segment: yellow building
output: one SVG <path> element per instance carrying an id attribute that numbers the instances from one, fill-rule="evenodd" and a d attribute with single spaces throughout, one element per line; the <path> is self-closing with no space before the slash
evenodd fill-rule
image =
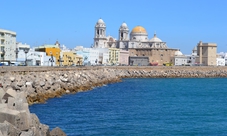
<path id="1" fill-rule="evenodd" d="M 80 65 L 82 65 L 83 59 L 82 57 L 77 55 L 75 52 L 70 51 L 68 52 L 61 52 L 63 53 L 62 60 L 63 60 L 62 65 L 65 66 Z"/>
<path id="2" fill-rule="evenodd" d="M 109 64 L 119 64 L 120 50 L 121 49 L 113 48 L 109 48 Z"/>

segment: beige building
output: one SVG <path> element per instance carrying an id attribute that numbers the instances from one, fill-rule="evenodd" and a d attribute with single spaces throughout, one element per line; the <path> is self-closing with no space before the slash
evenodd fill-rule
<path id="1" fill-rule="evenodd" d="M 106 27 L 105 22 L 101 19 L 99 19 L 96 24 L 95 27 L 94 48 L 117 48 L 123 50 L 129 51 L 129 54 L 130 58 L 129 63 L 136 65 L 138 64 L 149 65 L 149 63 L 155 63 L 159 65 L 163 65 L 163 63 L 171 63 L 175 53 L 178 49 L 176 49 L 168 48 L 167 44 L 163 41 L 157 37 L 156 32 L 154 35 L 151 39 L 149 39 L 148 34 L 145 28 L 141 26 L 137 26 L 132 29 L 130 33 L 130 31 L 126 23 L 122 23 L 122 24 L 119 29 L 119 35 L 118 39 L 116 39 L 110 36 L 106 37 Z M 147 64 L 142 62 L 146 60 Z M 138 59 L 135 57 L 139 57 Z M 147 61 L 147 57 L 149 60 Z M 141 63 L 139 62 L 141 59 Z"/>
<path id="2" fill-rule="evenodd" d="M 218 65 L 216 63 L 217 47 L 217 44 L 215 43 L 202 43 L 202 41 L 200 41 L 197 45 L 197 55 L 199 56 L 196 61 L 197 63 L 198 61 L 200 65 L 210 66 L 214 66 Z"/>
<path id="3" fill-rule="evenodd" d="M 67 52 L 63 52 L 63 54 L 62 61 L 63 59 L 62 65 L 65 66 L 78 65 L 82 65 L 83 61 L 83 58 L 82 57 L 77 55 L 75 52 L 71 51 Z"/>
<path id="4" fill-rule="evenodd" d="M 120 54 L 120 49 L 114 48 L 109 48 L 109 64 L 119 64 Z"/>

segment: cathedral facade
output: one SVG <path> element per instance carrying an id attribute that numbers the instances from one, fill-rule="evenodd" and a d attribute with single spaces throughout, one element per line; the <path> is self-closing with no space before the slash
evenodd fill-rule
<path id="1" fill-rule="evenodd" d="M 148 34 L 145 28 L 141 26 L 137 26 L 132 29 L 130 33 L 130 31 L 126 23 L 122 23 L 122 24 L 119 29 L 118 39 L 116 39 L 110 36 L 106 36 L 106 26 L 105 22 L 101 19 L 99 19 L 96 24 L 95 27 L 94 48 L 118 48 L 122 50 L 126 50 L 129 51 L 129 64 L 134 65 L 138 65 L 141 60 L 142 61 L 146 61 L 150 64 L 155 63 L 159 65 L 163 65 L 165 63 L 169 63 L 173 62 L 173 58 L 176 50 L 177 51 L 180 49 L 174 49 L 168 48 L 167 44 L 157 37 L 156 32 L 154 35 L 151 39 L 148 38 Z M 133 62 L 137 62 L 138 64 L 133 64 Z M 132 60 L 134 59 L 138 60 L 136 61 Z M 147 64 L 141 63 L 142 64 L 146 65 Z M 143 60 L 146 59 L 148 60 Z"/>

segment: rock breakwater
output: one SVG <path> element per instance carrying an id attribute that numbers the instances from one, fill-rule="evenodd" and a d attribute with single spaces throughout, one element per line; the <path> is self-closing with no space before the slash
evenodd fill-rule
<path id="1" fill-rule="evenodd" d="M 227 68 L 223 67 L 90 67 L 78 69 L 79 68 L 69 69 L 49 69 L 40 71 L 35 68 L 29 68 L 29 70 L 23 70 L 25 69 L 17 70 L 7 70 L 9 71 L 0 70 L 1 74 L 0 79 L 0 134 L 4 136 L 10 133 L 14 135 L 22 136 L 27 135 L 31 136 L 60 135 L 65 135 L 64 132 L 57 128 L 51 131 L 50 131 L 48 126 L 40 123 L 36 115 L 29 112 L 28 105 L 36 103 L 44 103 L 48 98 L 59 97 L 65 94 L 73 93 L 90 90 L 94 87 L 101 86 L 109 83 L 120 82 L 122 78 L 174 78 L 179 77 L 190 78 L 213 77 L 227 77 Z"/>

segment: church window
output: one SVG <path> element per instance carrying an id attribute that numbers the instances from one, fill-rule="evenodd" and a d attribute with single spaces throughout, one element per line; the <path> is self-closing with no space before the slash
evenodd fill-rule
<path id="1" fill-rule="evenodd" d="M 97 30 L 97 34 L 99 35 L 99 30 Z"/>
<path id="2" fill-rule="evenodd" d="M 123 33 L 121 33 L 121 38 L 123 38 Z"/>
<path id="3" fill-rule="evenodd" d="M 133 39 L 136 39 L 136 37 L 133 37 Z"/>

